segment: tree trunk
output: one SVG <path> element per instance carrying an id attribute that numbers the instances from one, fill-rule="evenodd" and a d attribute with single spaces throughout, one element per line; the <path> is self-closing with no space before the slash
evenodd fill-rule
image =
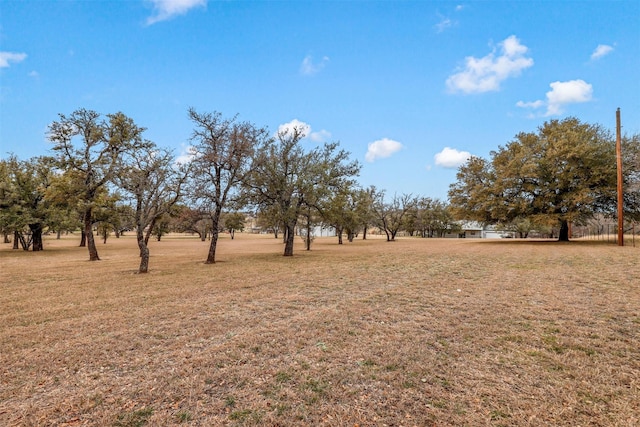
<path id="1" fill-rule="evenodd" d="M 309 251 L 310 251 L 311 245 L 311 225 L 309 220 L 307 221 L 306 240 L 306 250 Z"/>
<path id="2" fill-rule="evenodd" d="M 336 232 L 338 236 L 338 244 L 341 245 L 343 244 L 343 232 L 342 228 L 336 228 Z"/>
<path id="3" fill-rule="evenodd" d="M 79 246 L 80 247 L 86 247 L 86 233 L 84 229 L 84 227 L 81 231 L 81 240 Z"/>
<path id="4" fill-rule="evenodd" d="M 87 245 L 89 253 L 89 261 L 95 261 L 100 260 L 95 242 L 94 237 L 92 230 L 92 208 L 86 208 L 84 215 L 84 230 L 86 238 Z"/>
<path id="5" fill-rule="evenodd" d="M 366 240 L 367 236 L 367 232 L 368 228 L 365 224 L 363 231 L 363 240 Z"/>
<path id="6" fill-rule="evenodd" d="M 43 251 L 42 228 L 42 224 L 37 223 L 35 224 L 29 224 L 29 228 L 31 229 L 32 235 L 32 251 Z"/>
<path id="7" fill-rule="evenodd" d="M 563 220 L 560 220 L 561 224 L 559 234 L 558 241 L 563 241 L 568 242 L 569 240 L 569 229 L 568 222 L 566 219 L 562 219 Z"/>
<path id="8" fill-rule="evenodd" d="M 11 243 L 10 239 L 9 238 L 9 234 L 5 232 L 3 234 L 4 239 L 4 243 L 6 244 Z"/>
<path id="9" fill-rule="evenodd" d="M 208 256 L 206 261 L 205 264 L 214 264 L 215 262 L 215 257 L 217 245 L 218 235 L 219 233 L 215 230 L 213 230 L 211 236 L 210 244 L 209 249 Z"/>
<path id="10" fill-rule="evenodd" d="M 232 241 L 234 239 L 235 231 L 236 230 L 232 229 L 230 231 L 230 235 Z"/>
<path id="11" fill-rule="evenodd" d="M 155 226 L 156 220 L 156 218 L 153 218 L 147 228 L 147 231 L 144 237 L 145 246 L 146 245 L 148 245 L 149 240 Z"/>
<path id="12" fill-rule="evenodd" d="M 19 233 L 18 231 L 14 231 L 13 249 L 16 250 L 19 248 Z"/>
<path id="13" fill-rule="evenodd" d="M 143 274 L 148 272 L 149 260 L 149 250 L 144 238 L 143 231 L 138 228 L 136 233 L 137 235 L 137 240 L 140 252 L 140 262 L 138 274 Z"/>
<path id="14" fill-rule="evenodd" d="M 213 224 L 209 249 L 208 256 L 205 264 L 215 264 L 215 258 L 218 238 L 219 236 L 219 214 L 216 216 L 218 217 L 213 219 Z"/>
<path id="15" fill-rule="evenodd" d="M 295 226 L 295 222 L 292 224 L 286 224 L 284 231 L 286 238 L 285 243 L 284 256 L 293 256 L 294 242 L 295 233 L 294 232 Z"/>

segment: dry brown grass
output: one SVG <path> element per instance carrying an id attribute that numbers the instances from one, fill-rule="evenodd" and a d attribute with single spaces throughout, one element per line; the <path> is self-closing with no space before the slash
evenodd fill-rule
<path id="1" fill-rule="evenodd" d="M 152 425 L 381 426 L 482 425 L 635 426 L 640 424 L 640 249 L 593 242 L 542 242 L 402 239 L 393 243 L 372 239 L 338 246 L 335 239 L 316 239 L 310 253 L 298 246 L 295 258 L 281 257 L 282 244 L 269 236 L 238 235 L 235 240 L 221 239 L 217 265 L 203 265 L 208 245 L 191 238 L 172 238 L 151 244 L 151 273 L 136 275 L 138 260 L 133 238 L 113 239 L 98 248 L 103 261 L 89 262 L 85 248 L 78 248 L 76 239 L 48 240 L 43 253 L 13 252 L 7 244 L 0 249 L 0 426 Z"/>

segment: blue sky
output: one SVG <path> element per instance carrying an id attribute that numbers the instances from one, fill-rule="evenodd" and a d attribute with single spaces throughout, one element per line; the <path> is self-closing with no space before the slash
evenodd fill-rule
<path id="1" fill-rule="evenodd" d="M 50 122 L 81 107 L 107 114 L 122 111 L 147 129 L 144 137 L 184 155 L 193 126 L 186 115 L 188 107 L 249 121 L 275 131 L 291 123 L 306 127 L 309 136 L 303 143 L 310 147 L 325 141 L 337 141 L 362 164 L 360 184 L 396 192 L 446 199 L 448 187 L 455 179 L 456 167 L 471 154 L 484 157 L 522 132 L 534 131 L 547 120 L 571 116 L 615 130 L 615 110 L 620 107 L 624 132 L 640 134 L 640 1 L 627 1 L 233 1 L 195 0 L 59 1 L 2 0 L 0 8 L 0 157 L 12 153 L 23 159 L 51 152 L 45 133 Z"/>

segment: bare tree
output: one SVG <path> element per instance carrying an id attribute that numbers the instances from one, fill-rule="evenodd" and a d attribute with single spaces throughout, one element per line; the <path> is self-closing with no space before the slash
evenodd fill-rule
<path id="1" fill-rule="evenodd" d="M 387 241 L 394 241 L 397 234 L 403 225 L 403 220 L 406 214 L 415 206 L 416 202 L 415 198 L 409 194 L 404 194 L 400 196 L 395 195 L 390 203 L 384 202 L 384 192 L 380 192 L 373 205 L 373 211 L 375 212 L 377 224 L 385 233 L 387 237 Z"/>
<path id="2" fill-rule="evenodd" d="M 181 196 L 182 189 L 188 174 L 188 165 L 177 165 L 171 152 L 157 148 L 153 143 L 148 143 L 144 146 L 132 151 L 125 158 L 125 163 L 116 180 L 119 185 L 129 196 L 133 204 L 137 241 L 140 252 L 140 258 L 139 273 L 147 273 L 149 265 L 149 253 L 148 242 L 157 222 L 172 209 Z"/>
<path id="3" fill-rule="evenodd" d="M 195 125 L 191 138 L 193 161 L 193 185 L 191 189 L 191 197 L 201 210 L 206 212 L 212 221 L 212 236 L 206 263 L 210 264 L 215 263 L 216 248 L 219 234 L 223 209 L 228 205 L 239 205 L 241 201 L 241 184 L 245 181 L 252 169 L 254 151 L 268 140 L 267 131 L 248 122 L 238 122 L 235 117 L 225 120 L 220 113 L 199 113 L 191 107 L 187 113 Z"/>

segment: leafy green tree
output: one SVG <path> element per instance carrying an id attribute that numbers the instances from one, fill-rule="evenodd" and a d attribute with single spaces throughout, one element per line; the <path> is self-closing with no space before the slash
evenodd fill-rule
<path id="1" fill-rule="evenodd" d="M 72 172 L 82 192 L 79 196 L 83 218 L 83 225 L 88 244 L 89 258 L 92 261 L 100 260 L 92 231 L 93 209 L 100 190 L 113 180 L 120 166 L 123 153 L 143 144 L 142 135 L 144 129 L 136 125 L 133 120 L 122 113 L 108 114 L 105 120 L 98 112 L 79 108 L 68 116 L 60 114 L 58 120 L 49 125 L 48 138 L 54 145 L 53 149 L 57 156 L 59 167 L 63 170 Z"/>
<path id="2" fill-rule="evenodd" d="M 452 232 L 458 228 L 458 226 L 447 204 L 441 200 L 428 197 L 423 197 L 416 200 L 415 213 L 415 225 L 416 231 L 420 233 L 421 237 L 442 237 L 446 234 Z"/>
<path id="3" fill-rule="evenodd" d="M 10 243 L 9 235 L 13 234 L 15 228 L 14 223 L 16 220 L 14 212 L 12 209 L 15 203 L 14 194 L 11 178 L 11 168 L 10 159 L 7 160 L 0 159 L 0 231 L 3 235 L 3 239 L 4 243 Z"/>
<path id="4" fill-rule="evenodd" d="M 345 187 L 334 193 L 322 204 L 321 213 L 323 222 L 331 226 L 336 230 L 336 234 L 338 238 L 338 244 L 343 244 L 343 233 L 346 232 L 348 241 L 352 242 L 362 223 L 361 210 L 358 204 L 362 200 L 361 195 L 363 190 L 349 187 Z"/>
<path id="5" fill-rule="evenodd" d="M 163 236 L 169 233 L 171 229 L 171 215 L 167 212 L 159 217 L 156 222 L 152 229 L 152 235 L 155 236 L 157 241 L 160 242 Z"/>
<path id="6" fill-rule="evenodd" d="M 230 234 L 232 240 L 234 239 L 235 231 L 244 231 L 246 217 L 244 213 L 238 212 L 232 212 L 224 215 L 223 218 L 224 227 Z"/>
<path id="7" fill-rule="evenodd" d="M 367 232 L 370 226 L 376 223 L 376 212 L 374 208 L 375 203 L 380 199 L 384 199 L 384 190 L 378 190 L 374 185 L 359 191 L 356 195 L 357 199 L 356 202 L 357 212 L 363 235 L 362 239 L 366 240 L 367 236 Z"/>
<path id="8" fill-rule="evenodd" d="M 47 190 L 56 177 L 56 173 L 53 164 L 53 159 L 49 157 L 37 157 L 24 161 L 18 160 L 15 156 L 11 156 L 9 160 L 5 162 L 3 167 L 6 181 L 2 185 L 2 196 L 0 220 L 4 228 L 14 230 L 14 248 L 17 248 L 18 241 L 26 251 L 31 247 L 33 251 L 40 251 L 44 249 L 42 235 L 45 228 L 48 224 L 51 213 L 50 205 L 46 198 Z"/>
<path id="9" fill-rule="evenodd" d="M 357 162 L 350 161 L 348 152 L 340 150 L 337 142 L 325 144 L 308 151 L 304 150 L 300 143 L 305 135 L 300 129 L 295 127 L 278 133 L 277 140 L 270 140 L 258 154 L 256 162 L 256 168 L 247 184 L 252 201 L 264 210 L 270 210 L 280 220 L 284 227 L 285 243 L 284 256 L 292 256 L 296 225 L 301 215 L 310 207 L 316 209 L 328 194 L 353 185 L 353 179 L 359 172 L 360 167 Z"/>
<path id="10" fill-rule="evenodd" d="M 273 232 L 275 239 L 278 239 L 281 230 L 284 222 L 280 213 L 280 209 L 277 205 L 273 204 L 274 205 L 263 206 L 259 208 L 261 209 L 257 212 L 256 219 L 256 225 L 264 230 Z"/>
<path id="11" fill-rule="evenodd" d="M 212 232 L 208 255 L 205 263 L 214 264 L 223 210 L 228 206 L 236 208 L 242 204 L 241 184 L 245 182 L 252 170 L 254 153 L 259 147 L 263 146 L 268 139 L 266 130 L 247 122 L 237 122 L 236 118 L 224 119 L 220 113 L 199 113 L 191 108 L 188 113 L 195 126 L 191 137 L 192 145 L 192 164 L 193 176 L 190 195 L 200 211 L 207 213 L 212 226 Z"/>
<path id="12" fill-rule="evenodd" d="M 459 169 L 456 183 L 452 184 L 449 191 L 450 202 L 457 217 L 488 223 L 508 223 L 520 218 L 527 218 L 536 223 L 555 222 L 559 228 L 559 241 L 569 241 L 569 222 L 581 223 L 598 213 L 611 214 L 615 213 L 616 188 L 615 147 L 612 135 L 599 126 L 583 123 L 574 117 L 561 120 L 553 120 L 545 123 L 534 133 L 520 133 L 508 144 L 491 153 L 491 161 L 473 158 Z M 627 197 L 627 211 L 638 212 L 637 200 Z M 633 170 L 626 170 L 626 180 L 629 185 L 633 179 Z"/>

